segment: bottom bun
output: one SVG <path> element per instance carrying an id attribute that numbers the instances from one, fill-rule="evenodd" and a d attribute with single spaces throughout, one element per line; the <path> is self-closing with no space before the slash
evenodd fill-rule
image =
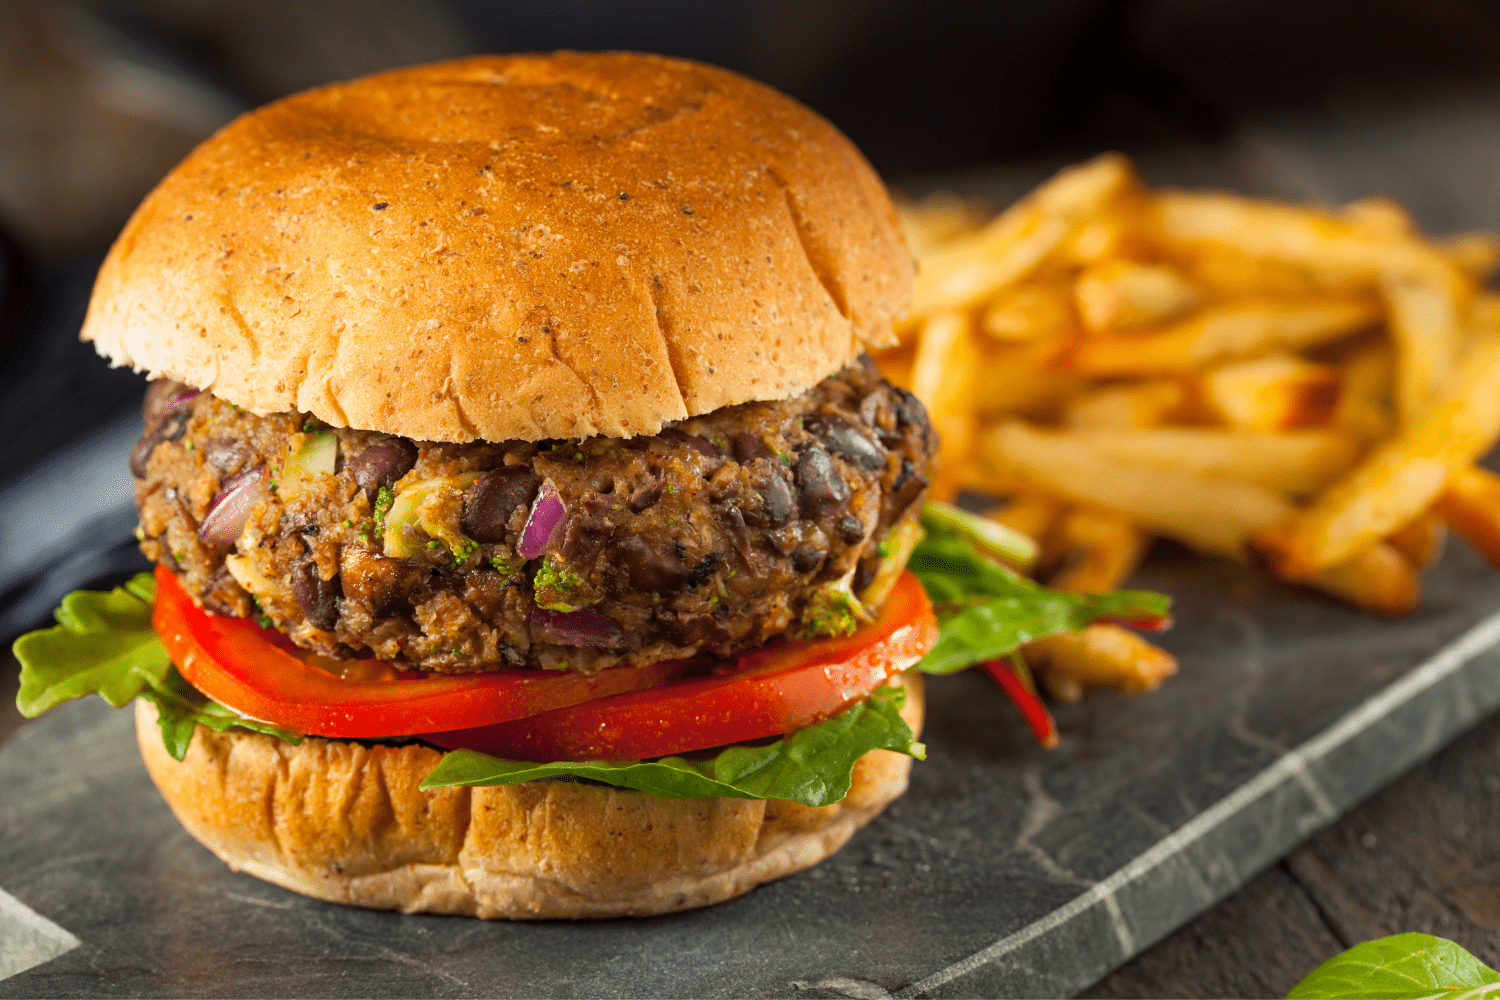
<path id="1" fill-rule="evenodd" d="M 372 745 L 310 736 L 296 747 L 264 734 L 197 728 L 184 762 L 176 762 L 164 749 L 153 706 L 138 699 L 136 713 L 138 743 L 149 774 L 172 811 L 189 833 L 232 868 L 314 898 L 364 907 L 502 918 L 600 918 L 653 915 L 712 904 L 809 867 L 829 856 L 906 789 L 912 758 L 891 751 L 874 750 L 855 763 L 850 791 L 842 801 L 817 809 L 782 800 L 707 799 L 679 800 L 585 783 L 549 781 L 490 787 L 419 790 L 419 783 L 438 763 L 443 753 L 424 745 Z M 903 674 L 908 696 L 901 715 L 919 732 L 923 708 L 921 678 Z"/>

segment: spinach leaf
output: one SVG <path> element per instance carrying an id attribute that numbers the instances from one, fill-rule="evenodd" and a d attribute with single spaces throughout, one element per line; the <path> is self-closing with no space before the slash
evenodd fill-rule
<path id="1" fill-rule="evenodd" d="M 1296 985 L 1288 995 L 1288 1000 L 1342 1000 L 1346 998 L 1367 998 L 1371 1000 L 1399 1000 L 1440 997 L 1455 1000 L 1474 1000 L 1500 998 L 1500 974 L 1451 941 L 1425 934 L 1407 933 L 1365 942 L 1323 963 Z"/>
<path id="2" fill-rule="evenodd" d="M 922 524 L 928 535 L 915 547 L 908 568 L 919 578 L 937 610 L 941 631 L 939 641 L 918 667 L 926 673 L 949 674 L 983 661 L 1000 659 L 1028 642 L 1054 633 L 1080 629 L 1102 618 L 1121 620 L 1161 619 L 1169 612 L 1170 600 L 1162 594 L 1138 591 L 1119 591 L 1097 594 L 1067 593 L 1046 588 L 981 555 L 966 535 L 949 527 L 945 520 L 924 514 Z"/>
<path id="3" fill-rule="evenodd" d="M 542 764 L 503 760 L 470 750 L 450 751 L 422 783 L 421 788 L 499 785 L 553 778 L 585 778 L 668 798 L 735 797 L 749 799 L 786 799 L 810 806 L 824 806 L 842 799 L 849 789 L 854 762 L 872 749 L 888 749 L 923 759 L 926 750 L 898 714 L 905 697 L 905 689 L 884 687 L 839 715 L 804 728 L 768 746 L 726 748 L 705 761 L 672 757 L 646 762 L 559 762 Z"/>

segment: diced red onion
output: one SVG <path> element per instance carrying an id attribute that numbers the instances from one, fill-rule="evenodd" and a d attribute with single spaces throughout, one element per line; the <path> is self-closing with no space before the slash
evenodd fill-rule
<path id="1" fill-rule="evenodd" d="M 242 532 L 254 505 L 264 494 L 264 468 L 258 468 L 239 475 L 228 481 L 215 498 L 198 531 L 198 538 L 209 545 L 226 546 L 232 545 Z"/>
<path id="2" fill-rule="evenodd" d="M 200 395 L 202 391 L 186 386 L 180 386 L 168 392 L 158 392 L 148 402 L 148 412 L 144 414 L 147 424 L 183 407 Z"/>
<path id="3" fill-rule="evenodd" d="M 535 638 L 546 642 L 581 647 L 597 647 L 606 648 L 620 646 L 624 640 L 624 632 L 617 622 L 591 609 L 583 609 L 571 612 L 563 612 L 534 607 L 531 617 L 531 630 Z"/>
<path id="4" fill-rule="evenodd" d="M 517 546 L 517 554 L 527 560 L 543 555 L 565 518 L 567 511 L 551 479 L 543 481 L 530 511 Z"/>

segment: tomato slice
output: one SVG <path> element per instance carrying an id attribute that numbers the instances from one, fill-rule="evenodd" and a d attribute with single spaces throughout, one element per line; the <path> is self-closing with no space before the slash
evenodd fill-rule
<path id="1" fill-rule="evenodd" d="M 911 573 L 902 574 L 876 620 L 845 639 L 781 642 L 744 654 L 735 670 L 708 678 L 681 680 L 644 690 L 602 698 L 510 722 L 455 731 L 427 733 L 422 738 L 449 749 L 466 748 L 509 759 L 537 761 L 631 760 L 663 756 L 788 733 L 843 710 L 898 672 L 913 667 L 938 639 L 938 628 L 932 606 L 922 586 Z"/>
<path id="2" fill-rule="evenodd" d="M 211 615 L 198 608 L 171 572 L 158 565 L 153 624 L 180 673 L 199 691 L 245 715 L 307 734 L 363 738 L 407 736 L 424 731 L 483 725 L 521 718 L 594 699 L 661 684 L 680 675 L 688 667 L 687 661 L 668 661 L 644 667 L 613 667 L 586 677 L 567 671 L 509 670 L 460 675 L 439 675 L 390 669 L 367 671 L 386 675 L 375 679 L 352 679 L 329 673 L 300 659 L 282 634 L 244 619 Z"/>

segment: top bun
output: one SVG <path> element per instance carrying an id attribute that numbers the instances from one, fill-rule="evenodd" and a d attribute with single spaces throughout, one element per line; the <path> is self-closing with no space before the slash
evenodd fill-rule
<path id="1" fill-rule="evenodd" d="M 303 410 L 328 423 L 428 440 L 463 441 L 655 434 L 664 424 L 732 404 L 800 393 L 891 336 L 891 324 L 907 304 L 913 269 L 884 186 L 853 145 L 829 123 L 792 99 L 734 73 L 692 62 L 636 53 L 566 53 L 480 58 L 390 72 L 292 96 L 240 117 L 197 148 L 140 205 L 103 263 L 82 332 L 111 362 L 184 382 L 256 413 Z"/>

